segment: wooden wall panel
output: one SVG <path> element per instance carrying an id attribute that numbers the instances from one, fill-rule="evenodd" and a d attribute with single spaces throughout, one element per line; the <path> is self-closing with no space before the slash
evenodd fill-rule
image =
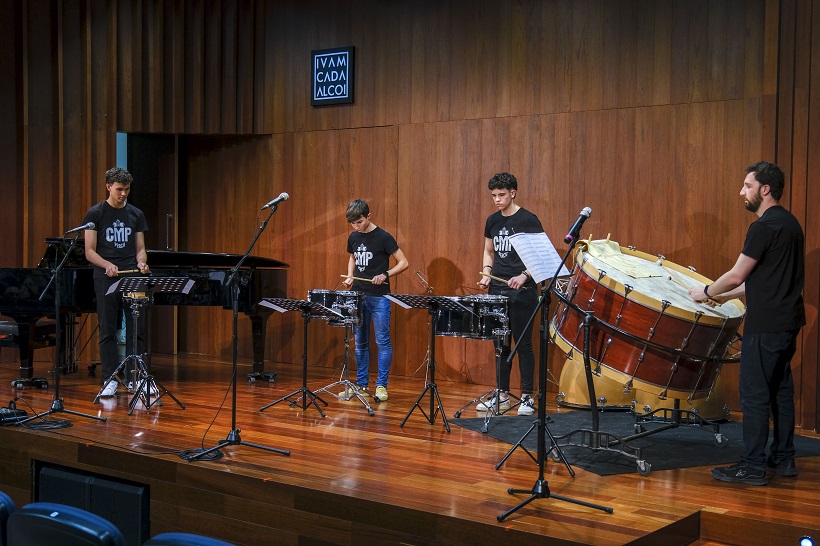
<path id="1" fill-rule="evenodd" d="M 41 256 L 41 238 L 57 234 L 93 202 L 105 197 L 101 174 L 114 163 L 115 131 L 213 135 L 214 140 L 187 139 L 186 249 L 242 253 L 252 234 L 258 207 L 283 190 L 289 193 L 257 252 L 291 263 L 291 296 L 302 298 L 310 288 L 335 288 L 346 259 L 344 207 L 354 196 L 372 200 L 375 220 L 397 236 L 412 268 L 396 280 L 396 291 L 421 292 L 414 270 L 426 274 L 441 293 L 465 294 L 474 289 L 484 220 L 491 211 L 485 181 L 505 169 L 519 177 L 521 204 L 537 213 L 556 243 L 584 205 L 594 210 L 585 230 L 698 269 L 707 276 L 717 276 L 733 264 L 752 216 L 744 211 L 736 194 L 744 165 L 761 158 L 778 160 L 789 174 L 788 204 L 807 229 L 807 264 L 815 264 L 820 233 L 812 213 L 812 150 L 817 146 L 817 69 L 816 15 L 809 0 L 675 0 L 473 2 L 468 11 L 454 1 L 379 2 L 189 0 L 0 2 L 1 13 L 21 22 L 18 33 L 3 36 L 3 66 L 11 67 L 14 85 L 0 84 L 0 99 L 17 105 L 0 116 L 0 134 L 3 163 L 15 162 L 13 195 L 27 214 L 2 220 L 20 233 L 16 260 L 29 265 Z M 337 45 L 356 45 L 356 101 L 352 105 L 318 108 L 309 106 L 309 51 Z M 813 427 L 816 421 L 818 268 L 806 268 L 810 323 L 804 332 L 799 377 L 802 422 Z M 449 339 L 441 341 L 441 370 L 461 380 L 492 381 L 490 343 Z M 396 373 L 411 374 L 424 358 L 426 315 L 395 309 Z M 196 310 L 187 319 L 187 350 L 224 354 L 230 338 L 224 312 Z M 277 317 L 283 328 L 267 348 L 273 357 L 295 362 L 301 353 L 297 318 Z M 316 325 L 315 359 L 333 367 L 341 356 L 340 332 Z M 216 325 L 207 338 L 196 337 L 210 323 Z M 38 206 L 42 195 L 58 196 L 45 206 Z"/>
<path id="2" fill-rule="evenodd" d="M 0 80 L 0 102 L 3 106 L 0 110 L 0 191 L 4 197 L 4 214 L 0 215 L 0 232 L 8 234 L 0 244 L 0 267 L 15 267 L 22 263 L 24 248 L 27 244 L 24 236 L 23 223 L 27 217 L 23 195 L 23 185 L 19 182 L 23 179 L 21 135 L 23 131 L 22 116 L 25 108 L 22 103 L 23 89 L 23 75 L 21 69 L 23 59 L 21 54 L 23 33 L 22 16 L 22 6 L 16 0 L 1 0 L 0 10 L 7 24 L 6 31 L 0 33 L 0 73 L 5 74 Z"/>

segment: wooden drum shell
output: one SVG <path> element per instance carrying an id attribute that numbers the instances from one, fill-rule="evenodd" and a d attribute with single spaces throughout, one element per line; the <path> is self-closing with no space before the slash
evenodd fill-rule
<path id="1" fill-rule="evenodd" d="M 591 265 L 585 258 L 585 246 L 580 246 L 576 256 L 576 263 L 567 290 L 567 298 L 584 311 L 593 311 L 596 319 L 643 340 L 648 340 L 664 348 L 659 349 L 618 333 L 612 333 L 603 327 L 592 325 L 590 341 L 590 357 L 606 376 L 629 386 L 662 396 L 684 399 L 697 399 L 707 397 L 720 371 L 720 362 L 742 321 L 742 315 L 728 318 L 698 313 L 672 306 L 664 307 L 661 301 L 636 291 L 628 292 L 625 286 Z M 583 348 L 583 315 L 561 301 L 550 325 L 551 337 L 569 355 L 576 349 L 580 355 Z M 665 261 L 664 267 L 672 267 L 700 282 L 707 283 L 709 279 Z M 653 262 L 658 258 L 621 247 L 622 253 Z M 692 357 L 684 357 L 664 349 L 677 349 Z M 736 307 L 743 308 L 738 301 Z"/>

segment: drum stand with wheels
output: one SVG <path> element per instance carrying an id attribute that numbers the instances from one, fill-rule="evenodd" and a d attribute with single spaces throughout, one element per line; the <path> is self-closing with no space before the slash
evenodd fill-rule
<path id="1" fill-rule="evenodd" d="M 350 334 L 356 321 L 345 320 L 344 358 L 340 375 L 340 380 L 330 384 L 316 391 L 316 393 L 325 392 L 343 401 L 347 401 L 354 397 L 358 399 L 363 405 L 370 416 L 374 416 L 374 411 L 366 399 L 361 393 L 356 384 L 349 380 L 349 356 Z M 344 392 L 340 395 L 330 390 L 340 386 L 344 386 Z"/>

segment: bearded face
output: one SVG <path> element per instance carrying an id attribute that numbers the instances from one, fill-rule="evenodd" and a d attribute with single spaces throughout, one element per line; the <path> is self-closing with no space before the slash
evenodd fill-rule
<path id="1" fill-rule="evenodd" d="M 757 192 L 750 196 L 746 198 L 744 203 L 746 209 L 753 213 L 756 213 L 762 203 L 763 199 L 761 192 L 761 187 L 758 187 Z"/>

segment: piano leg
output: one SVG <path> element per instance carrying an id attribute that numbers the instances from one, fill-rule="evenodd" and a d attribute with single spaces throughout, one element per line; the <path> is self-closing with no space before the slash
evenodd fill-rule
<path id="1" fill-rule="evenodd" d="M 263 313 L 259 314 L 249 315 L 252 325 L 253 363 L 252 372 L 247 375 L 248 381 L 252 383 L 258 380 L 263 380 L 271 383 L 275 381 L 276 372 L 264 372 L 264 359 L 266 336 L 266 323 L 271 313 Z"/>
<path id="2" fill-rule="evenodd" d="M 20 377 L 12 381 L 13 388 L 20 389 L 27 387 L 48 388 L 48 381 L 46 377 L 34 377 L 33 354 L 36 347 L 36 325 L 28 322 L 19 322 L 17 325 L 18 330 L 17 341 L 20 363 Z"/>

